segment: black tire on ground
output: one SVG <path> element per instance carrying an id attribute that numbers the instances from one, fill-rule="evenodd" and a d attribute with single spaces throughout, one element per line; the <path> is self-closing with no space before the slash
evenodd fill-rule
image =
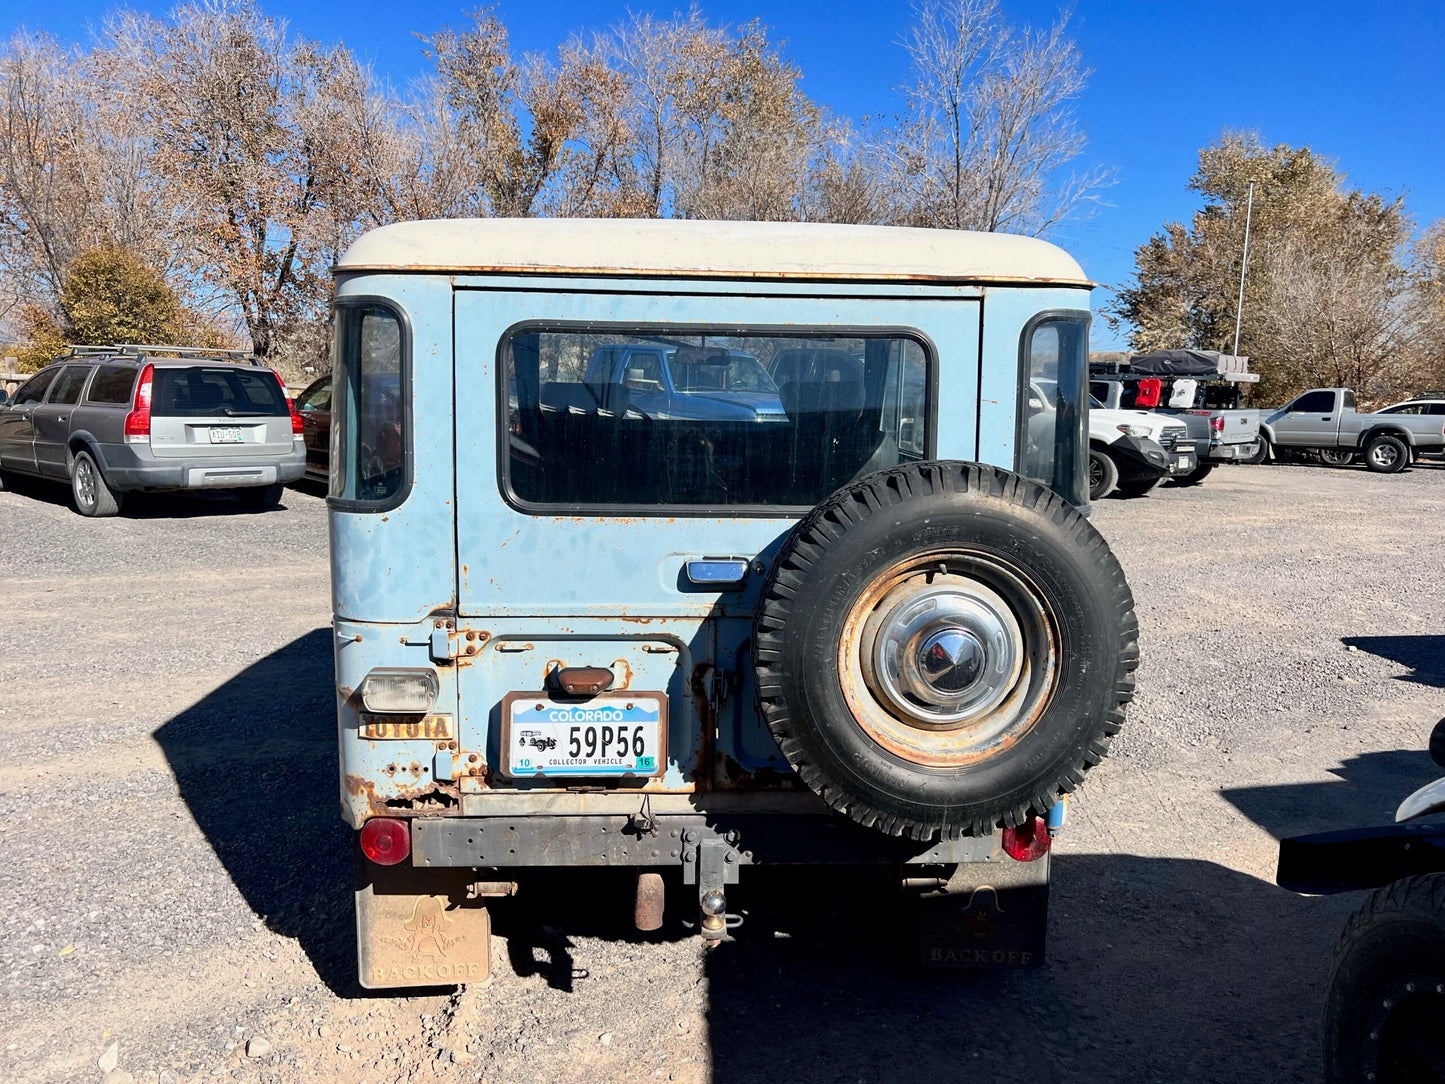
<path id="1" fill-rule="evenodd" d="M 1270 461 L 1272 450 L 1268 439 L 1261 434 L 1258 441 L 1255 453 L 1248 457 L 1239 459 L 1238 462 L 1251 465 L 1266 463 Z"/>
<path id="2" fill-rule="evenodd" d="M 123 495 L 109 486 L 96 462 L 88 451 L 79 451 L 74 456 L 71 468 L 71 479 L 72 493 L 76 508 L 84 517 L 108 517 L 118 515 Z"/>
<path id="3" fill-rule="evenodd" d="M 1324 464 L 1336 467 L 1343 467 L 1351 465 L 1355 460 L 1356 453 L 1351 449 L 1320 449 L 1319 454 Z"/>
<path id="4" fill-rule="evenodd" d="M 1431 874 L 1399 880 L 1375 892 L 1349 920 L 1336 948 L 1327 987 L 1324 1047 L 1326 1079 L 1330 1084 L 1354 1084 L 1445 1080 L 1445 964 L 1445 874 Z"/>
<path id="5" fill-rule="evenodd" d="M 237 491 L 237 495 L 245 506 L 252 508 L 263 509 L 275 507 L 283 498 L 285 486 L 280 483 L 268 485 L 243 488 Z"/>
<path id="6" fill-rule="evenodd" d="M 1409 447 L 1397 437 L 1386 435 L 1374 437 L 1365 448 L 1363 455 L 1364 462 L 1370 470 L 1379 473 L 1396 473 L 1403 470 L 1410 462 Z"/>
<path id="7" fill-rule="evenodd" d="M 1147 495 L 1160 485 L 1165 476 L 1139 477 L 1120 480 L 1117 487 L 1120 494 L 1127 497 L 1141 497 Z"/>
<path id="8" fill-rule="evenodd" d="M 7 472 L 0 470 L 0 492 L 2 492 L 13 489 L 13 483 L 12 476 Z"/>
<path id="9" fill-rule="evenodd" d="M 1177 486 L 1189 486 L 1196 485 L 1204 481 L 1215 468 L 1216 464 L 1209 462 L 1200 463 L 1191 473 L 1170 480 L 1171 484 Z"/>
<path id="10" fill-rule="evenodd" d="M 1122 571 L 1104 539 L 1078 511 L 1053 492 L 1004 470 L 944 460 L 894 467 L 851 483 L 818 506 L 797 526 L 773 565 L 754 630 L 754 660 L 761 711 L 778 745 L 804 782 L 832 808 L 879 831 L 922 839 L 986 834 L 1042 814 L 1102 759 L 1132 697 L 1138 652 L 1133 599 Z M 976 697 L 962 716 L 920 721 L 930 702 L 900 695 L 899 689 L 915 690 L 926 667 L 940 696 Z M 1004 633 L 977 637 L 978 653 L 944 640 L 972 620 L 985 627 L 996 618 Z"/>
<path id="11" fill-rule="evenodd" d="M 1100 449 L 1091 447 L 1089 453 L 1089 496 L 1091 501 L 1100 500 L 1112 493 L 1118 484 L 1119 476 L 1118 467 L 1109 455 Z"/>

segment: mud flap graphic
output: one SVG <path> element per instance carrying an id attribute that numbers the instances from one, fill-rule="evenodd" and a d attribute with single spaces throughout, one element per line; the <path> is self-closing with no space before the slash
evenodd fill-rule
<path id="1" fill-rule="evenodd" d="M 360 865 L 355 893 L 356 902 L 359 982 L 368 989 L 460 984 L 483 981 L 490 976 L 490 916 L 480 900 L 467 898 L 465 870 L 421 877 L 410 868 L 387 869 Z"/>

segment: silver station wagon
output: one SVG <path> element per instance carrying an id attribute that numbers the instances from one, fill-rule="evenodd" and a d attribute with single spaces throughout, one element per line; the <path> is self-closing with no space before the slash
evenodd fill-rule
<path id="1" fill-rule="evenodd" d="M 246 504 L 266 508 L 279 502 L 285 484 L 301 477 L 306 466 L 301 422 L 278 374 L 241 354 L 170 347 L 123 346 L 78 348 L 47 366 L 24 384 L 0 410 L 0 488 L 17 474 L 70 482 L 76 509 L 84 516 L 116 515 L 126 492 L 235 489 Z"/>

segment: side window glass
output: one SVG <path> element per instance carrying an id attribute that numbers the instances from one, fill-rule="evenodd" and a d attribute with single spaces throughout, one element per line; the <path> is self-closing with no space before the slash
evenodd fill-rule
<path id="1" fill-rule="evenodd" d="M 298 410 L 326 411 L 330 410 L 331 390 L 331 383 L 328 381 L 315 387 L 301 397 L 296 404 Z"/>
<path id="2" fill-rule="evenodd" d="M 332 383 L 331 498 L 374 505 L 380 510 L 394 506 L 402 495 L 407 475 L 408 423 L 403 382 L 408 377 L 404 363 L 405 343 L 401 318 L 392 310 L 376 305 L 341 305 L 337 311 L 335 352 Z"/>
<path id="3" fill-rule="evenodd" d="M 1430 404 L 1428 413 L 1433 416 L 1445 415 L 1445 402 L 1440 403 L 1434 403 Z"/>
<path id="4" fill-rule="evenodd" d="M 1022 368 L 1015 457 L 1019 472 L 1076 504 L 1085 504 L 1087 493 L 1084 476 L 1085 420 L 1084 399 L 1087 383 L 1088 347 L 1088 319 L 1081 314 L 1078 318 L 1061 316 L 1038 320 L 1026 330 L 1022 350 Z"/>
<path id="5" fill-rule="evenodd" d="M 1352 391 L 1347 390 L 1342 393 L 1342 400 L 1343 408 L 1349 410 L 1353 410 L 1357 409 L 1357 403 L 1355 395 Z"/>
<path id="6" fill-rule="evenodd" d="M 58 373 L 59 369 L 46 369 L 21 386 L 13 400 L 14 405 L 31 405 L 38 404 L 44 397 L 46 392 Z"/>
<path id="7" fill-rule="evenodd" d="M 1334 393 L 1327 391 L 1316 391 L 1305 394 L 1295 401 L 1289 409 L 1291 413 L 1316 413 L 1325 414 L 1333 411 L 1335 400 Z"/>
<path id="8" fill-rule="evenodd" d="M 101 365 L 91 382 L 85 398 L 88 403 L 111 405 L 128 404 L 131 400 L 131 396 L 137 370 L 128 366 Z"/>
<path id="9" fill-rule="evenodd" d="M 79 400 L 81 390 L 91 369 L 84 366 L 68 366 L 63 371 L 60 377 L 56 379 L 49 400 L 50 404 L 76 404 Z"/>

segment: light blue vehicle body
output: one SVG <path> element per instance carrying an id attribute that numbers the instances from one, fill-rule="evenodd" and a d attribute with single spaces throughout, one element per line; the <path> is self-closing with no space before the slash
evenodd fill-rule
<path id="1" fill-rule="evenodd" d="M 476 268 L 489 253 L 464 262 L 418 253 L 390 267 L 355 249 L 337 268 L 337 305 L 382 300 L 406 319 L 410 393 L 407 482 L 400 502 L 381 511 L 352 509 L 335 500 L 329 513 L 342 815 L 354 829 L 379 816 L 411 818 L 413 863 L 418 869 L 562 865 L 677 866 L 687 858 L 686 829 L 747 812 L 836 820 L 796 779 L 757 711 L 748 648 L 760 592 L 771 559 L 797 522 L 798 514 L 537 514 L 510 503 L 501 485 L 499 435 L 509 401 L 498 350 L 509 330 L 524 324 L 904 330 L 929 345 L 935 410 L 929 456 L 1019 468 L 1021 337 L 1032 319 L 1051 311 L 1087 321 L 1089 285 L 1085 281 L 1034 282 L 970 271 L 956 281 L 837 275 L 646 274 L 630 270 Z M 620 786 L 499 774 L 501 702 L 508 693 L 540 690 L 557 665 L 609 667 L 619 689 L 667 692 L 666 769 L 657 777 Z M 432 712 L 453 719 L 448 731 L 378 739 L 361 737 L 360 683 L 379 667 L 433 670 L 440 689 Z M 988 862 L 997 856 L 997 838 L 913 843 L 880 837 L 878 848 L 858 850 L 857 861 Z M 687 564 L 705 558 L 742 558 L 751 568 L 741 586 L 715 589 L 688 581 Z M 665 830 L 650 837 L 646 818 L 660 819 Z M 820 850 L 820 861 L 849 860 Z"/>

